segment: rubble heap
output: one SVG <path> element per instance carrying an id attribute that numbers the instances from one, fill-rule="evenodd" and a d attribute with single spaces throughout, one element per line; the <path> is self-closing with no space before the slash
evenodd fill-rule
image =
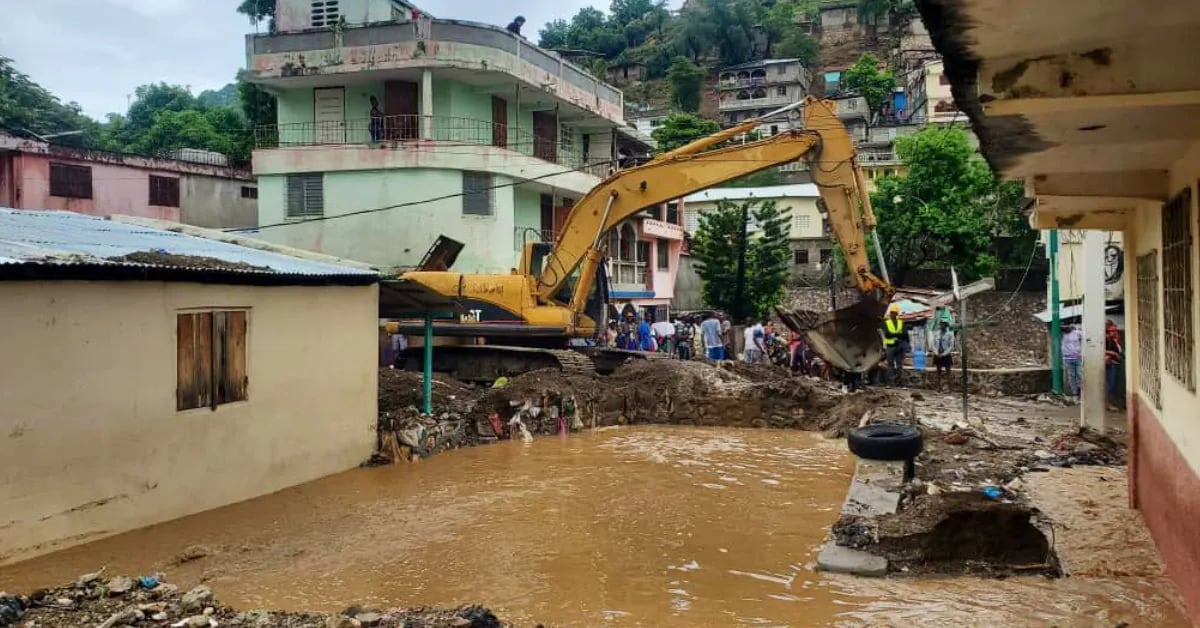
<path id="1" fill-rule="evenodd" d="M 385 610 L 351 607 L 339 614 L 291 613 L 256 610 L 240 612 L 220 604 L 207 586 L 201 585 L 182 593 L 176 585 L 164 581 L 162 574 L 133 578 L 119 575 L 107 578 L 103 568 L 64 586 L 36 591 L 26 597 L 0 593 L 0 625 L 106 628 L 169 626 L 176 628 L 195 628 L 225 626 L 310 628 L 451 628 L 499 628 L 504 626 L 489 609 L 479 606 L 465 606 L 453 609 L 422 608 Z"/>

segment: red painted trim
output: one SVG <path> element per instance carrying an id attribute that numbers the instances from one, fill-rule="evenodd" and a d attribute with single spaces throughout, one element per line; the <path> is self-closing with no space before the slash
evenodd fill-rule
<path id="1" fill-rule="evenodd" d="M 1131 459 L 1130 476 L 1134 498 L 1166 566 L 1167 574 L 1174 582 L 1186 606 L 1185 610 L 1193 622 L 1200 625 L 1200 527 L 1196 523 L 1200 518 L 1200 477 L 1194 472 L 1148 406 L 1135 396 L 1137 402 L 1130 442 Z"/>
<path id="2" fill-rule="evenodd" d="M 1138 423 L 1138 410 L 1140 398 L 1136 392 L 1127 392 L 1126 406 L 1127 460 L 1127 477 L 1132 478 L 1137 478 L 1138 462 L 1139 458 L 1137 444 L 1139 440 Z M 1128 481 L 1127 488 L 1130 509 L 1139 509 L 1137 483 L 1133 481 Z"/>

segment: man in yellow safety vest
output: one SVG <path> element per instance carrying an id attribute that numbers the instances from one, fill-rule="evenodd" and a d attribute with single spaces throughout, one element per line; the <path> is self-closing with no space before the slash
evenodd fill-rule
<path id="1" fill-rule="evenodd" d="M 906 347 L 906 334 L 904 328 L 904 321 L 899 319 L 900 307 L 896 304 L 892 304 L 885 319 L 882 334 L 888 369 L 893 385 L 903 386 L 903 366 Z"/>

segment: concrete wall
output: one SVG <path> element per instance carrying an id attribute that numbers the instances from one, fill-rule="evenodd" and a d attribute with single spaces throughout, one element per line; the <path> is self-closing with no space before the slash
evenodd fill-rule
<path id="1" fill-rule="evenodd" d="M 242 287 L 152 282 L 0 282 L 1 353 L 9 358 L 0 362 L 0 503 L 4 503 L 4 532 L 0 537 L 0 564 L 247 499 L 354 467 L 372 452 L 376 417 L 377 287 Z M 182 309 L 249 308 L 247 348 L 248 401 L 176 412 L 176 316 Z"/>
<path id="2" fill-rule="evenodd" d="M 257 182 L 232 179 L 222 179 L 189 175 L 181 176 L 180 221 L 187 224 L 211 228 L 249 228 L 258 225 L 258 204 L 256 198 L 243 198 L 242 188 L 257 188 Z"/>
<path id="3" fill-rule="evenodd" d="M 1060 299 L 1065 300 L 1083 299 L 1083 286 L 1084 266 L 1098 261 L 1085 259 L 1083 251 L 1083 230 L 1059 230 L 1059 255 L 1058 272 Z M 1127 265 L 1122 271 L 1122 276 L 1117 277 L 1115 281 L 1106 285 L 1106 299 L 1113 300 L 1124 298 L 1123 274 L 1132 270 Z M 1124 249 L 1124 236 L 1120 231 L 1107 233 L 1108 244 Z M 1040 236 L 1043 243 L 1048 243 L 1049 232 L 1043 231 Z M 1047 284 L 1047 295 L 1050 288 Z M 1098 263 L 1104 263 L 1103 259 Z"/>
<path id="4" fill-rule="evenodd" d="M 513 187 L 500 187 L 493 190 L 493 214 L 489 216 L 463 215 L 463 197 L 456 196 L 426 203 L 431 198 L 461 194 L 463 173 L 459 170 L 406 168 L 400 169 L 353 171 L 326 171 L 324 175 L 324 204 L 326 216 L 335 216 L 363 209 L 379 208 L 411 202 L 418 204 L 336 220 L 305 222 L 262 229 L 258 237 L 268 241 L 388 267 L 415 266 L 439 234 L 444 234 L 466 244 L 454 268 L 465 273 L 508 272 L 517 262 L 514 247 L 515 208 Z M 259 180 L 259 214 L 262 225 L 286 223 L 286 175 L 262 175 Z M 510 182 L 506 177 L 494 177 L 493 185 L 502 186 Z"/>
<path id="5" fill-rule="evenodd" d="M 696 259 L 691 256 L 681 256 L 679 263 L 679 271 L 676 275 L 673 304 L 674 308 L 680 310 L 690 310 L 699 309 L 704 307 L 702 295 L 702 282 L 696 270 Z"/>
<path id="6" fill-rule="evenodd" d="M 257 202 L 254 198 L 242 198 L 242 188 L 256 186 L 252 179 L 201 174 L 198 170 L 212 170 L 183 163 L 177 164 L 164 160 L 128 159 L 129 163 L 108 163 L 92 160 L 33 153 L 13 153 L 6 162 L 11 165 L 11 186 L 8 195 L 9 205 L 18 209 L 63 210 L 98 216 L 127 215 L 167 220 L 214 228 L 238 228 L 251 227 L 257 225 Z M 62 197 L 50 195 L 50 162 L 72 164 L 91 168 L 92 184 L 92 199 Z M 180 207 L 149 205 L 149 179 L 151 175 L 180 179 Z M 179 166 L 174 170 L 144 166 L 153 162 L 166 166 Z"/>
<path id="7" fill-rule="evenodd" d="M 794 239 L 809 238 L 820 238 L 825 236 L 824 224 L 817 207 L 817 197 L 788 197 L 786 198 L 763 198 L 754 200 L 763 202 L 774 201 L 779 209 L 790 214 L 789 236 Z M 687 204 L 687 212 L 700 214 L 717 210 L 718 201 L 692 201 Z M 698 225 L 694 218 L 690 223 Z"/>
<path id="8" fill-rule="evenodd" d="M 1175 581 L 1194 619 L 1200 619 L 1200 530 L 1193 524 L 1200 513 L 1200 422 L 1197 418 L 1200 399 L 1195 390 L 1190 390 L 1165 369 L 1165 358 L 1170 349 L 1165 341 L 1163 304 L 1161 206 L 1156 203 L 1145 203 L 1129 214 L 1126 231 L 1126 249 L 1125 298 L 1127 359 L 1125 363 L 1133 457 L 1130 462 L 1132 485 L 1131 500 L 1142 512 L 1166 564 L 1168 573 Z M 1161 407 L 1156 407 L 1145 392 L 1147 379 L 1138 360 L 1137 347 L 1150 339 L 1141 338 L 1138 323 L 1141 314 L 1137 298 L 1136 258 L 1152 250 L 1158 251 L 1159 267 L 1158 315 L 1153 327 L 1158 337 L 1159 354 L 1158 373 Z M 1188 187 L 1192 189 L 1191 226 L 1193 247 L 1200 246 L 1200 210 L 1196 182 L 1200 177 L 1200 143 L 1193 143 L 1188 151 L 1171 168 L 1169 194 L 1173 195 Z M 1191 261 L 1193 334 L 1200 333 L 1200 255 L 1194 247 Z M 1193 349 L 1193 372 L 1200 374 L 1200 341 Z"/>

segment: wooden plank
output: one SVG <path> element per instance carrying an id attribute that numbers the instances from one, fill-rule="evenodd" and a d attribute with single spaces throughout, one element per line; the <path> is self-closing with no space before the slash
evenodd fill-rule
<path id="1" fill-rule="evenodd" d="M 247 399 L 248 381 L 246 366 L 246 338 L 248 318 L 246 311 L 230 311 L 226 313 L 225 369 L 223 374 L 224 402 L 241 401 Z"/>
<path id="2" fill-rule="evenodd" d="M 212 370 L 211 374 L 212 390 L 212 408 L 215 409 L 220 404 L 225 402 L 224 374 L 225 370 L 226 318 L 226 312 L 218 311 L 212 313 L 213 320 L 212 331 Z"/>
<path id="3" fill-rule="evenodd" d="M 190 313 L 177 315 L 177 410 L 184 410 L 199 407 L 198 392 L 195 387 L 196 344 L 195 339 L 195 315 Z"/>
<path id="4" fill-rule="evenodd" d="M 212 407 L 214 401 L 212 371 L 213 373 L 213 317 L 211 312 L 195 313 L 196 326 L 196 351 L 194 375 L 194 386 L 197 392 L 197 407 Z"/>

